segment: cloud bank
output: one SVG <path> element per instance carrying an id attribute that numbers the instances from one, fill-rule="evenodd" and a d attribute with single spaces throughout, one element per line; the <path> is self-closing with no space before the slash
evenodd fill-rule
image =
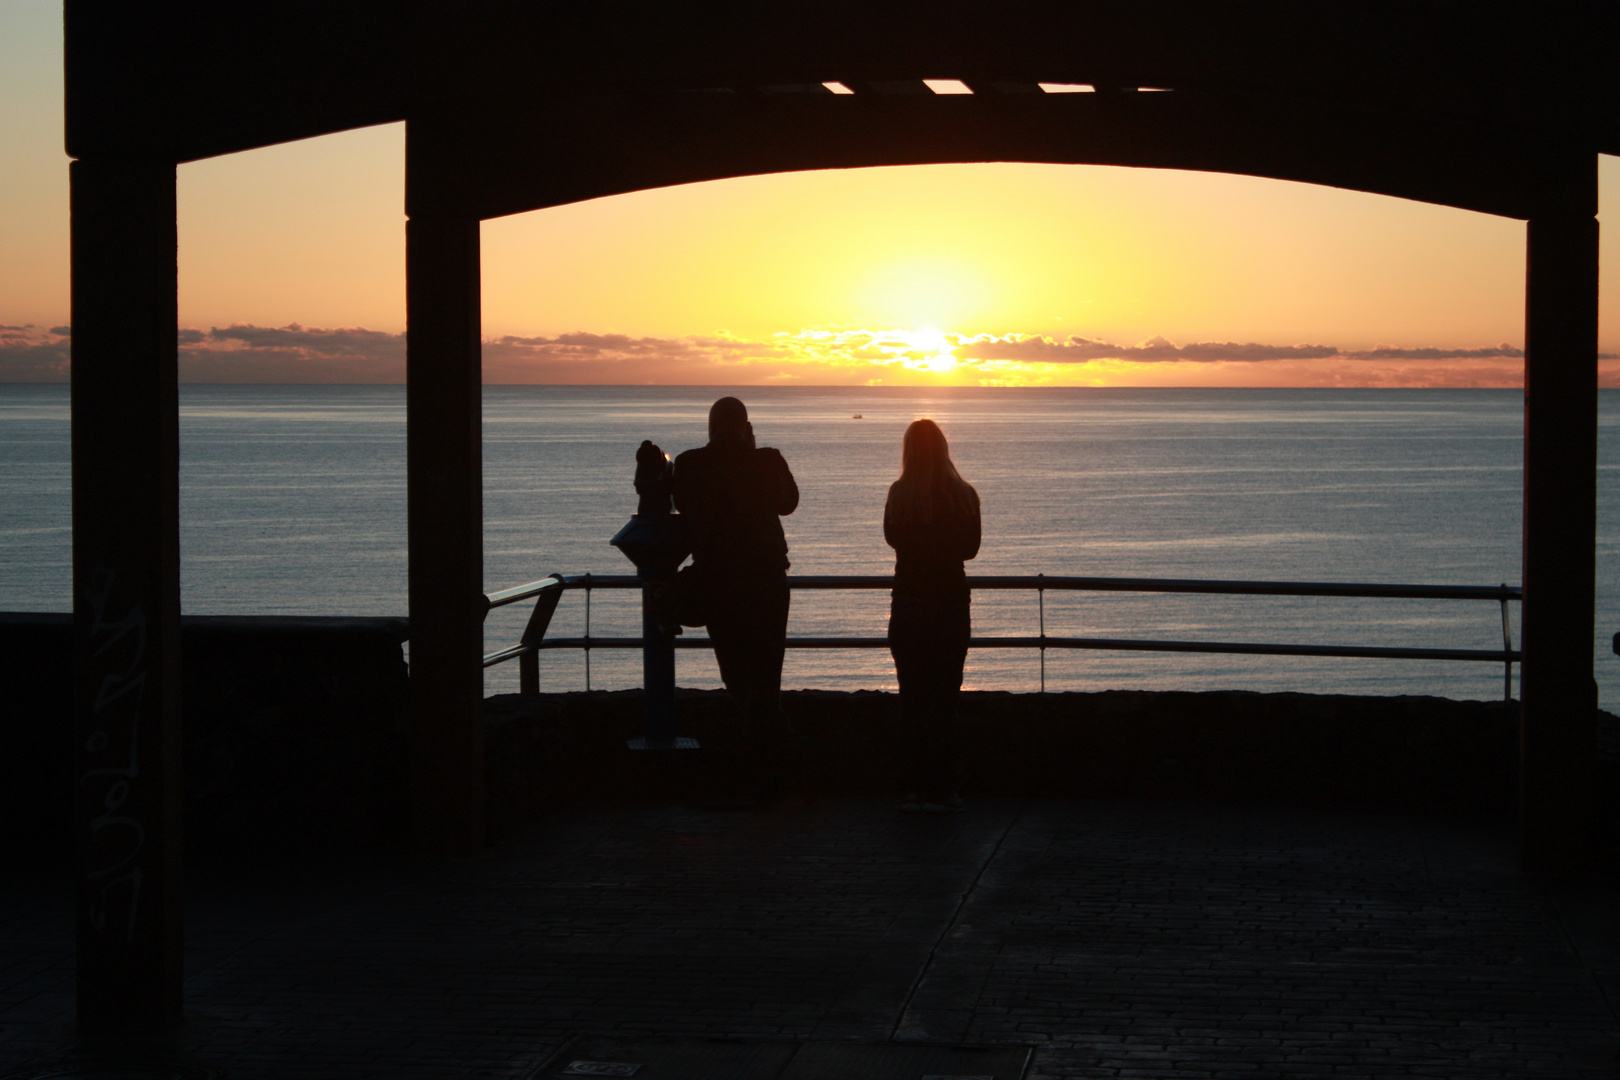
<path id="1" fill-rule="evenodd" d="M 70 330 L 66 327 L 54 327 L 44 331 L 32 326 L 0 325 L 0 382 L 66 382 L 69 376 L 71 353 Z"/>
<path id="2" fill-rule="evenodd" d="M 1016 333 L 965 335 L 892 330 L 820 329 L 778 333 L 763 341 L 723 333 L 670 338 L 579 332 L 547 337 L 502 336 L 483 341 L 484 382 L 495 384 L 907 384 L 1054 385 L 1079 384 L 1310 386 L 1521 386 L 1523 350 L 1512 345 L 1450 347 L 1383 344 L 1362 351 L 1315 343 L 1193 342 L 1178 344 L 1159 336 L 1129 346 L 1074 335 L 1066 338 Z M 280 328 L 244 325 L 178 332 L 181 381 L 204 383 L 400 383 L 405 377 L 405 335 L 356 327 L 328 329 L 291 324 Z M 65 382 L 71 366 L 71 328 L 0 325 L 0 382 Z M 1620 387 L 1620 366 L 1602 365 L 1601 384 Z"/>
<path id="3" fill-rule="evenodd" d="M 1342 355 L 1336 347 L 1319 345 L 1265 345 L 1256 343 L 1202 342 L 1178 346 L 1160 336 L 1134 346 L 1124 346 L 1073 336 L 1062 342 L 1041 336 L 1008 335 L 965 338 L 960 345 L 963 355 L 988 360 L 1031 360 L 1040 362 L 1073 364 L 1112 359 L 1141 363 L 1188 362 L 1233 362 L 1246 363 L 1285 360 L 1323 359 Z"/>

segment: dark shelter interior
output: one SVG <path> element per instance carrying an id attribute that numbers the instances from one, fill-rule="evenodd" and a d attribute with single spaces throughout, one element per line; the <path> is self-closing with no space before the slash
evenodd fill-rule
<path id="1" fill-rule="evenodd" d="M 657 186 L 793 170 L 952 162 L 1019 161 L 1221 171 L 1336 186 L 1512 217 L 1527 222 L 1522 669 L 1518 762 L 1524 868 L 1557 876 L 1591 869 L 1598 296 L 1597 154 L 1620 152 L 1620 11 L 1518 3 L 1465 17 L 1452 5 L 1418 3 L 1392 10 L 1351 3 L 999 3 L 809 0 L 764 5 L 373 2 L 163 2 L 133 6 L 66 0 L 67 146 L 72 160 L 75 825 L 81 857 L 77 939 L 78 1017 L 84 1027 L 169 1027 L 181 1018 L 181 633 L 179 588 L 175 168 L 187 161 L 378 123 L 406 122 L 410 604 L 409 821 L 413 846 L 427 854 L 473 853 L 485 843 L 482 659 L 479 222 L 489 218 Z M 922 79 L 961 79 L 973 93 L 935 97 Z M 1094 94 L 1041 94 L 1040 82 L 1094 85 Z M 835 96 L 821 85 L 836 79 L 855 93 Z"/>

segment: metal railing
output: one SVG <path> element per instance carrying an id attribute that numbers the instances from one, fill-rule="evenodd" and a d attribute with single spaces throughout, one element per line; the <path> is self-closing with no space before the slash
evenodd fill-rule
<path id="1" fill-rule="evenodd" d="M 1032 575 L 1028 576 L 968 576 L 967 585 L 975 591 L 1020 590 L 1038 593 L 1040 628 L 1039 636 L 970 637 L 969 649 L 1038 649 L 1041 654 L 1041 690 L 1045 691 L 1045 653 L 1047 649 L 1211 653 L 1256 655 L 1492 662 L 1504 664 L 1504 701 L 1512 697 L 1512 668 L 1522 654 L 1513 648 L 1508 602 L 1523 600 L 1521 587 L 1252 581 Z M 1259 643 L 1047 636 L 1044 621 L 1044 594 L 1048 591 L 1094 591 L 1401 599 L 1494 600 L 1500 603 L 1503 635 L 1502 649 L 1471 649 Z M 484 656 L 485 668 L 514 659 L 520 660 L 520 691 L 526 695 L 539 693 L 538 653 L 543 649 L 584 649 L 588 682 L 590 649 L 641 649 L 641 637 L 593 637 L 590 633 L 590 595 L 594 589 L 639 589 L 643 583 L 637 575 L 554 575 L 486 596 L 486 610 L 535 598 L 535 606 L 519 643 Z M 562 594 L 570 589 L 586 591 L 585 636 L 547 639 L 546 631 Z M 789 576 L 789 588 L 807 590 L 892 589 L 892 575 L 826 576 Z M 787 649 L 888 648 L 887 637 L 789 637 Z M 676 637 L 676 648 L 713 648 L 708 637 Z"/>

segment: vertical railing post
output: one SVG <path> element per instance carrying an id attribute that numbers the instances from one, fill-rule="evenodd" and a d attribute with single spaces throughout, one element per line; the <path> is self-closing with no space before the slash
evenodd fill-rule
<path id="1" fill-rule="evenodd" d="M 585 609 L 584 642 L 583 648 L 584 656 L 586 689 L 587 695 L 592 691 L 591 678 L 591 614 L 592 592 L 592 576 L 588 571 L 583 577 L 583 587 L 585 591 Z"/>
<path id="2" fill-rule="evenodd" d="M 519 658 L 520 694 L 525 697 L 533 698 L 538 696 L 540 692 L 539 675 L 539 658 L 537 649 L 530 649 Z"/>
<path id="3" fill-rule="evenodd" d="M 1504 655 L 1504 702 L 1512 700 L 1512 674 L 1513 662 L 1510 656 L 1505 655 L 1512 653 L 1512 636 L 1507 583 L 1502 583 L 1501 587 L 1503 591 L 1500 601 Z"/>
<path id="4" fill-rule="evenodd" d="M 549 627 L 550 621 L 560 600 L 564 588 L 562 575 L 554 572 L 550 577 L 556 581 L 556 586 L 544 591 L 537 597 L 520 642 L 529 648 L 520 656 L 520 694 L 526 697 L 537 697 L 540 691 L 539 680 L 539 658 L 538 647 Z"/>
<path id="5" fill-rule="evenodd" d="M 1043 643 L 1039 651 L 1040 674 L 1040 692 L 1044 695 L 1046 691 L 1046 647 L 1044 643 L 1046 637 L 1044 617 L 1044 587 L 1037 588 L 1039 613 L 1039 634 Z M 1037 574 L 1037 578 L 1044 578 L 1044 573 Z"/>
<path id="6" fill-rule="evenodd" d="M 1594 680 L 1598 280 L 1595 155 L 1572 152 L 1537 163 L 1546 180 L 1545 208 L 1528 220 L 1526 281 L 1523 596 L 1521 615 L 1521 811 L 1523 860 L 1528 870 L 1559 875 L 1584 872 L 1591 857 L 1592 774 L 1596 693 Z"/>

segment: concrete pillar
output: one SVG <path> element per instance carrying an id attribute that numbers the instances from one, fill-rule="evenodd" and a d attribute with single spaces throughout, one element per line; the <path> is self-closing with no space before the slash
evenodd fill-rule
<path id="1" fill-rule="evenodd" d="M 74 600 L 74 721 L 78 876 L 76 950 L 78 1020 L 86 1031 L 159 1030 L 178 1024 L 181 1014 L 181 716 L 175 167 L 170 161 L 79 160 L 72 164 L 72 477 Z"/>
<path id="2" fill-rule="evenodd" d="M 1527 871 L 1552 875 L 1578 874 L 1590 869 L 1595 687 L 1594 679 L 1598 282 L 1598 238 L 1595 155 L 1568 167 L 1567 197 L 1528 221 L 1525 386 L 1521 777 L 1522 853 Z"/>
<path id="3" fill-rule="evenodd" d="M 480 223 L 476 217 L 413 213 L 407 225 L 408 379 L 407 410 L 410 661 L 410 737 L 412 768 L 412 834 L 418 850 L 434 853 L 470 853 L 483 846 L 483 595 L 482 564 Z"/>

